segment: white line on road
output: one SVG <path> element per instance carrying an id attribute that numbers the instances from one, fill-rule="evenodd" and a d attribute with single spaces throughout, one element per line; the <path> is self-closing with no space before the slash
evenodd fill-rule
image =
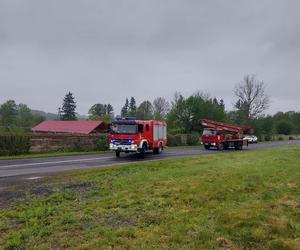
<path id="1" fill-rule="evenodd" d="M 22 167 L 29 166 L 45 165 L 52 164 L 71 163 L 80 162 L 85 162 L 97 160 L 101 160 L 112 159 L 116 157 L 100 157 L 98 158 L 90 158 L 84 159 L 70 160 L 56 161 L 40 162 L 34 163 L 18 164 L 2 166 L 0 166 L 0 169 L 3 168 Z"/>

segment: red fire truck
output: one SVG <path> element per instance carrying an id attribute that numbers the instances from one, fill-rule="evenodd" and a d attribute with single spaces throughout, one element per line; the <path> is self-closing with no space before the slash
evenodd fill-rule
<path id="1" fill-rule="evenodd" d="M 123 152 L 127 153 L 132 152 L 138 153 L 140 157 L 144 157 L 146 151 L 151 150 L 156 154 L 160 154 L 166 145 L 167 143 L 167 126 L 166 122 L 162 121 L 150 120 L 137 120 L 127 118 L 129 119 L 118 119 L 111 124 L 110 143 L 110 149 L 116 153 L 116 157 L 120 157 L 120 153 Z"/>
<path id="2" fill-rule="evenodd" d="M 205 149 L 209 150 L 212 146 L 220 150 L 231 148 L 235 148 L 237 150 L 241 150 L 244 146 L 248 146 L 248 140 L 241 137 L 244 134 L 253 134 L 253 128 L 245 127 L 229 124 L 203 119 L 200 123 L 204 128 L 201 140 L 205 148 Z"/>

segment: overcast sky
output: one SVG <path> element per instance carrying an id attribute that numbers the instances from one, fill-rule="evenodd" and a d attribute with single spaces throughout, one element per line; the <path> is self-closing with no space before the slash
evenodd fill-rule
<path id="1" fill-rule="evenodd" d="M 189 95 L 199 90 L 225 100 L 227 110 L 232 109 L 233 95 L 233 88 L 247 74 L 256 74 L 257 78 L 265 81 L 272 103 L 267 113 L 293 110 L 300 111 L 300 15 L 300 0 L 206 0 L 119 0 L 0 0 L 0 104 L 9 99 L 27 104 L 32 108 L 55 113 L 67 91 L 71 91 L 76 97 L 79 113 L 86 114 L 91 105 L 98 103 L 111 103 L 118 113 L 126 97 L 135 96 L 138 102 L 147 99 L 152 100 L 158 96 L 163 96 L 170 100 L 176 91 Z"/>

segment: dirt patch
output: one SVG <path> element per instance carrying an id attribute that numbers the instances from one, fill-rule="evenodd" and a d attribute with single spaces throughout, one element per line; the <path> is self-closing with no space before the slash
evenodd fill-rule
<path id="1" fill-rule="evenodd" d="M 290 196 L 285 196 L 280 199 L 280 204 L 285 205 L 283 206 L 289 207 L 294 209 L 300 207 L 300 206 L 299 202 L 292 197 Z"/>
<path id="2" fill-rule="evenodd" d="M 73 183 L 75 184 L 71 184 L 64 187 L 65 190 L 78 191 L 76 192 L 88 191 L 92 189 L 93 185 L 90 183 Z"/>
<path id="3" fill-rule="evenodd" d="M 225 250 L 232 250 L 237 248 L 234 248 L 232 244 L 228 239 L 224 238 L 219 238 L 218 240 L 217 238 L 218 246 L 221 248 Z"/>
<path id="4" fill-rule="evenodd" d="M 9 177 L 0 179 L 1 184 L 0 191 L 0 210 L 1 210 L 15 206 L 17 206 L 22 203 L 29 204 L 29 196 L 48 196 L 54 193 L 51 186 L 45 184 L 45 178 L 33 179 L 29 179 L 24 176 L 19 177 Z"/>

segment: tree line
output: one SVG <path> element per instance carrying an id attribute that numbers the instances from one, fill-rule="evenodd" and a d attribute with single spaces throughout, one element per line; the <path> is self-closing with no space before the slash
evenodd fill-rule
<path id="1" fill-rule="evenodd" d="M 300 134 L 300 113 L 295 111 L 285 112 L 287 113 L 279 112 L 272 116 L 263 114 L 269 106 L 270 101 L 265 89 L 265 85 L 263 81 L 258 80 L 254 75 L 246 75 L 242 81 L 236 85 L 233 91 L 235 98 L 233 101 L 235 110 L 231 111 L 226 111 L 224 101 L 201 92 L 197 92 L 187 97 L 184 96 L 180 93 L 176 92 L 173 98 L 170 102 L 164 97 L 156 97 L 153 102 L 145 100 L 138 104 L 135 97 L 126 98 L 120 114 L 124 117 L 134 116 L 138 119 L 152 119 L 167 120 L 169 131 L 171 134 L 200 132 L 202 128 L 199 123 L 199 119 L 208 119 L 243 125 L 252 126 L 255 130 L 257 135 L 268 137 L 275 133 L 284 134 Z M 0 105 L 0 126 L 3 128 L 30 128 L 37 124 L 45 119 L 43 116 L 34 114 L 31 111 L 25 104 L 17 104 L 12 99 Z M 79 119 L 76 110 L 77 106 L 74 95 L 69 91 L 63 99 L 62 105 L 58 110 L 57 120 L 74 120 Z M 88 112 L 89 116 L 88 119 L 95 120 L 103 120 L 109 122 L 113 120 L 115 116 L 114 109 L 111 104 L 104 104 L 99 102 L 91 106 Z"/>

